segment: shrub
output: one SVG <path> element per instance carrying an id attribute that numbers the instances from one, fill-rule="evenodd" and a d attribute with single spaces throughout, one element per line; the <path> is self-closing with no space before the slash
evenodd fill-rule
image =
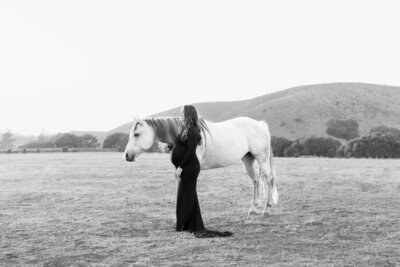
<path id="1" fill-rule="evenodd" d="M 55 146 L 54 142 L 52 141 L 38 142 L 40 141 L 32 141 L 20 147 L 25 148 L 31 149 L 38 148 L 54 148 Z"/>
<path id="2" fill-rule="evenodd" d="M 338 120 L 332 119 L 327 122 L 327 128 L 326 133 L 334 137 L 343 139 L 348 140 L 359 137 L 359 125 L 357 121 L 353 120 Z"/>
<path id="3" fill-rule="evenodd" d="M 350 140 L 344 148 L 343 154 L 347 157 L 366 158 L 400 158 L 400 140 L 396 139 L 393 135 L 386 133 L 382 133 L 376 132 L 370 135 Z"/>
<path id="4" fill-rule="evenodd" d="M 379 125 L 381 126 L 373 127 L 370 131 L 371 134 L 376 133 L 385 133 L 391 135 L 396 139 L 400 139 L 400 130 L 396 128 L 390 128 L 384 125 Z"/>
<path id="5" fill-rule="evenodd" d="M 290 146 L 285 149 L 283 153 L 285 157 L 298 157 L 302 155 L 304 155 L 304 139 L 300 139 L 293 141 Z"/>
<path id="6" fill-rule="evenodd" d="M 82 136 L 77 137 L 79 138 L 79 143 L 80 147 L 93 148 L 97 147 L 99 144 L 96 137 L 92 135 L 88 134 L 86 134 Z"/>
<path id="7" fill-rule="evenodd" d="M 292 143 L 293 142 L 288 139 L 283 137 L 278 137 L 272 136 L 271 139 L 271 144 L 274 156 L 279 157 L 283 157 L 285 149 L 287 149 Z"/>
<path id="8" fill-rule="evenodd" d="M 322 156 L 327 157 L 335 157 L 337 153 L 337 150 L 340 148 L 341 144 L 340 142 L 336 140 L 331 138 L 317 137 L 310 137 L 312 138 L 307 138 L 304 143 L 304 149 L 303 151 L 304 155 Z"/>
<path id="9" fill-rule="evenodd" d="M 75 148 L 80 146 L 80 140 L 76 135 L 68 133 L 63 133 L 65 134 L 61 134 L 57 135 L 57 136 L 54 143 L 55 143 L 56 147 L 73 147 Z"/>
<path id="10" fill-rule="evenodd" d="M 379 125 L 381 126 L 378 126 L 371 128 L 370 132 L 371 134 L 374 133 L 378 132 L 379 133 L 384 133 L 388 131 L 389 129 L 389 127 L 384 125 Z"/>
<path id="11" fill-rule="evenodd" d="M 336 156 L 341 145 L 339 141 L 331 138 L 317 137 L 311 137 L 309 138 L 304 138 L 296 140 L 286 147 L 283 152 L 283 156 L 290 157 L 298 157 L 304 155 L 316 156 L 329 157 L 334 157 Z"/>
<path id="12" fill-rule="evenodd" d="M 103 143 L 103 148 L 107 148 L 116 149 L 121 152 L 124 151 L 125 148 L 129 140 L 129 135 L 124 133 L 114 133 L 107 136 Z"/>

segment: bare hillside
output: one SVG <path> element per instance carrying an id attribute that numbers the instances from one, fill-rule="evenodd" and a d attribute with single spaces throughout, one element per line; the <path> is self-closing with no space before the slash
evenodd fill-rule
<path id="1" fill-rule="evenodd" d="M 354 119 L 360 124 L 360 134 L 367 134 L 370 128 L 382 124 L 387 126 L 400 128 L 400 87 L 355 83 L 333 83 L 331 84 L 322 84 L 297 87 L 243 101 L 195 103 L 196 107 L 201 115 L 213 121 L 220 121 L 240 116 L 246 116 L 267 121 L 273 135 L 286 137 L 292 139 L 310 136 L 326 136 L 326 122 L 330 119 Z M 180 112 L 180 106 L 173 109 L 154 114 L 154 116 L 178 116 Z M 111 131 L 128 132 L 132 124 L 128 123 Z"/>

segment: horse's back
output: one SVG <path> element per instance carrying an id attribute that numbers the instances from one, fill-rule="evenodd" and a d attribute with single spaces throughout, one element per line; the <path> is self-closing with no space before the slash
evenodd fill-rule
<path id="1" fill-rule="evenodd" d="M 270 146 L 270 138 L 271 138 L 268 125 L 265 121 L 261 121 L 246 117 L 239 117 L 235 122 L 238 126 L 239 130 L 243 136 L 245 136 L 247 143 L 249 152 L 255 155 L 262 153 Z"/>
<path id="2" fill-rule="evenodd" d="M 236 134 L 246 139 L 248 144 L 251 145 L 252 143 L 262 141 L 263 144 L 266 139 L 270 139 L 270 134 L 268 125 L 265 121 L 261 121 L 257 120 L 247 117 L 238 117 L 233 119 L 232 119 L 219 123 L 221 124 L 221 128 L 225 128 L 225 125 L 231 125 L 231 129 L 235 131 Z"/>

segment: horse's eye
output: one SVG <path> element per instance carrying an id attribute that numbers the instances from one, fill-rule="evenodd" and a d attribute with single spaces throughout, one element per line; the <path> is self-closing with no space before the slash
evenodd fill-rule
<path id="1" fill-rule="evenodd" d="M 138 133 L 134 133 L 134 137 L 139 137 L 140 134 Z"/>

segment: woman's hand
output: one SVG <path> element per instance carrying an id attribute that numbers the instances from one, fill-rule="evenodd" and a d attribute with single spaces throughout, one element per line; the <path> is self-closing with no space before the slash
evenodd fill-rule
<path id="1" fill-rule="evenodd" d="M 176 170 L 175 175 L 176 180 L 179 181 L 180 181 L 181 178 L 180 177 L 182 172 L 182 168 L 178 167 Z"/>

